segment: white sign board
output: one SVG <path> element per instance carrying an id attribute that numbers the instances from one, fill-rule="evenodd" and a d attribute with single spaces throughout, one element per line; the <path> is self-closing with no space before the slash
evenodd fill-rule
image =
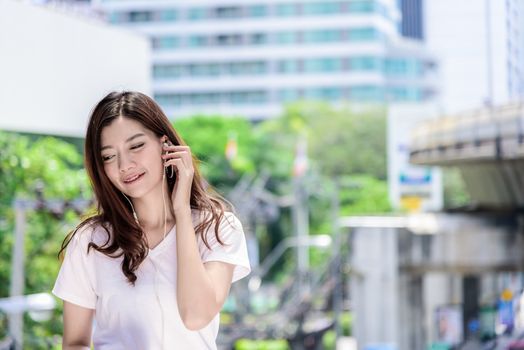
<path id="1" fill-rule="evenodd" d="M 430 104 L 394 104 L 389 106 L 388 113 L 388 182 L 390 202 L 395 209 L 411 212 L 430 211 L 437 211 L 442 209 L 443 203 L 442 178 L 440 169 L 435 167 L 417 166 L 409 164 L 409 145 L 412 129 L 422 121 L 438 117 L 436 105 Z"/>

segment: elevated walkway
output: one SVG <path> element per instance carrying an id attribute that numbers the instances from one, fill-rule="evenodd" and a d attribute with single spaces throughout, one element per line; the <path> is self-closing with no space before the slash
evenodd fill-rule
<path id="1" fill-rule="evenodd" d="M 493 208 L 524 208 L 524 103 L 520 102 L 499 107 L 478 109 L 459 114 L 442 117 L 422 124 L 415 129 L 410 147 L 410 162 L 419 165 L 448 166 L 455 166 L 460 170 L 473 204 L 484 207 Z"/>

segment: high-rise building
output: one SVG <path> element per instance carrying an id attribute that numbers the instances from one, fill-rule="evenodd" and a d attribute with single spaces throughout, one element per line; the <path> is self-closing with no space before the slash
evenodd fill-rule
<path id="1" fill-rule="evenodd" d="M 215 0 L 176 1 L 144 0 L 92 0 L 95 10 L 105 13 L 109 22 L 142 33 L 150 38 L 153 49 L 152 69 L 154 97 L 170 116 L 181 116 L 199 113 L 208 113 L 245 116 L 251 119 L 262 119 L 280 114 L 284 103 L 299 99 L 319 99 L 337 102 L 349 101 L 362 102 L 414 102 L 431 100 L 436 93 L 434 74 L 436 67 L 434 60 L 417 41 L 402 38 L 399 32 L 400 14 L 396 0 L 349 0 L 343 1 L 321 0 L 231 0 L 226 2 Z"/>
<path id="2" fill-rule="evenodd" d="M 424 36 L 423 27 L 423 0 L 398 0 L 401 14 L 401 24 L 400 26 L 401 34 L 405 37 L 421 40 L 423 40 Z"/>
<path id="3" fill-rule="evenodd" d="M 506 32 L 508 36 L 507 43 L 507 50 L 508 56 L 507 61 L 508 73 L 508 83 L 509 97 L 511 100 L 524 99 L 524 0 L 506 0 L 506 14 L 507 18 L 506 23 Z"/>
<path id="4" fill-rule="evenodd" d="M 424 38 L 427 48 L 438 58 L 440 79 L 439 94 L 441 112 L 453 113 L 490 104 L 499 105 L 524 98 L 524 0 L 466 0 L 462 1 L 446 0 L 424 0 Z"/>

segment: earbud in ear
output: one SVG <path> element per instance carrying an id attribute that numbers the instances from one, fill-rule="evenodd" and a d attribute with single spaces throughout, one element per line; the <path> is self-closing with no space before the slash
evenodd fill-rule
<path id="1" fill-rule="evenodd" d="M 171 168 L 171 173 L 169 177 L 169 178 L 173 178 L 174 174 L 174 166 L 172 165 L 168 168 Z M 167 140 L 163 142 L 164 147 L 165 146 L 169 146 L 169 144 Z M 170 153 L 166 150 L 165 153 L 166 154 Z M 164 162 L 167 162 L 167 159 L 164 159 Z M 169 171 L 168 170 L 166 167 L 165 172 Z"/>
<path id="2" fill-rule="evenodd" d="M 166 147 L 170 145 L 168 143 L 166 139 L 165 142 L 164 140 L 162 144 L 165 148 Z M 166 154 L 169 152 L 166 150 L 165 149 L 164 154 Z"/>

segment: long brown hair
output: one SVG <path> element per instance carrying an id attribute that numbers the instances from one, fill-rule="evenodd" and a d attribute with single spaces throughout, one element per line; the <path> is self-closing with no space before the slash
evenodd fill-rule
<path id="1" fill-rule="evenodd" d="M 66 236 L 59 252 L 60 256 L 78 230 L 85 226 L 99 225 L 104 228 L 108 235 L 107 240 L 101 247 L 93 242 L 89 243 L 87 253 L 92 248 L 112 258 L 117 258 L 123 255 L 122 271 L 133 286 L 137 278 L 135 272 L 148 253 L 148 247 L 142 229 L 134 220 L 131 206 L 122 193 L 111 183 L 104 170 L 103 161 L 100 154 L 102 129 L 110 124 L 119 117 L 129 118 L 139 122 L 159 137 L 166 135 L 174 145 L 186 145 L 177 133 L 164 113 L 155 101 L 143 93 L 131 91 L 110 92 L 96 105 L 91 114 L 86 135 L 84 153 L 85 167 L 93 188 L 97 206 L 96 212 L 82 221 L 77 227 Z M 224 216 L 224 211 L 233 209 L 231 204 L 216 192 L 209 184 L 205 183 L 198 170 L 198 161 L 193 154 L 194 175 L 191 188 L 190 207 L 207 213 L 206 218 L 195 227 L 196 236 L 200 234 L 207 248 L 211 250 L 204 233 L 214 223 L 214 232 L 218 242 L 223 245 L 219 235 L 219 224 Z M 167 177 L 169 193 L 173 192 L 175 177 Z M 114 234 L 110 244 L 110 232 Z M 115 255 L 119 247 L 122 251 Z M 109 223 L 111 230 L 107 229 Z"/>

